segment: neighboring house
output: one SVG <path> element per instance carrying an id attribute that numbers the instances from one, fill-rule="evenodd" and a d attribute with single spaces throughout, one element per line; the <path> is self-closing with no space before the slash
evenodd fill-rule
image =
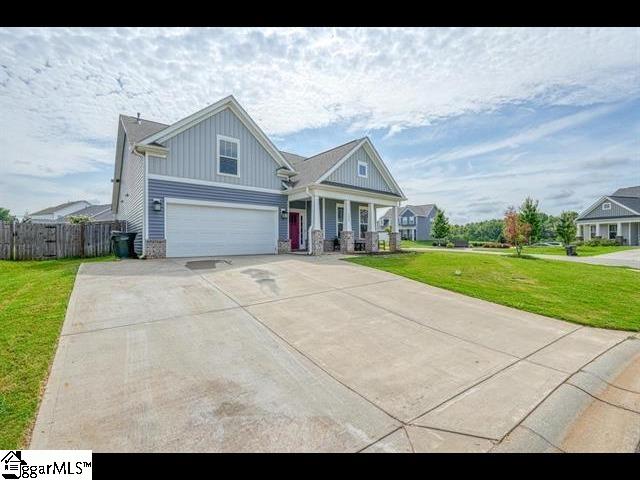
<path id="1" fill-rule="evenodd" d="M 343 250 L 352 251 L 354 242 L 373 238 L 376 207 L 397 207 L 405 196 L 368 138 L 361 138 L 310 157 L 279 151 L 232 95 L 210 106 L 173 124 L 168 125 L 123 115 L 119 116 L 112 205 L 117 218 L 126 221 L 128 230 L 137 232 L 136 251 L 150 257 L 176 257 L 274 253 L 295 250 L 305 250 L 316 255 L 333 248 L 334 238 L 339 237 Z"/>
<path id="2" fill-rule="evenodd" d="M 65 217 L 65 222 L 69 222 L 71 216 L 85 216 L 89 217 L 90 221 L 94 222 L 105 221 L 110 221 L 115 220 L 115 216 L 111 210 L 111 204 L 106 204 L 102 205 L 91 205 L 66 216 Z"/>
<path id="3" fill-rule="evenodd" d="M 59 205 L 47 208 L 30 214 L 26 216 L 25 220 L 34 223 L 64 223 L 67 216 L 73 214 L 78 211 L 86 208 L 91 205 L 88 201 L 81 201 L 69 202 Z"/>
<path id="4" fill-rule="evenodd" d="M 640 245 L 640 186 L 617 189 L 613 194 L 602 197 L 579 215 L 576 221 L 578 228 L 577 235 L 587 240 L 597 237 L 608 239 L 615 239 L 619 236 L 624 245 Z"/>
<path id="5" fill-rule="evenodd" d="M 437 207 L 433 204 L 426 204 L 424 205 L 407 205 L 399 209 L 398 218 L 398 227 L 402 239 L 407 240 L 431 240 L 431 233 L 432 223 L 437 211 Z M 383 230 L 390 225 L 392 216 L 392 210 L 388 210 L 378 221 L 378 229 Z"/>

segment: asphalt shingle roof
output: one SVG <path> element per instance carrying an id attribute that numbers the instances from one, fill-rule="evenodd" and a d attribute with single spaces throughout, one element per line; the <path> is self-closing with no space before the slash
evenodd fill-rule
<path id="1" fill-rule="evenodd" d="M 614 192 L 611 196 L 614 197 L 631 197 L 640 198 L 640 186 L 632 186 L 634 187 L 630 187 L 620 188 Z"/>
<path id="2" fill-rule="evenodd" d="M 73 204 L 81 202 L 84 202 L 84 200 L 76 200 L 78 201 L 65 202 L 65 203 L 50 207 L 32 213 L 29 215 L 43 215 L 53 213 L 59 210 L 67 207 Z"/>
<path id="3" fill-rule="evenodd" d="M 640 197 L 616 196 L 613 195 L 608 197 L 636 212 L 640 212 Z"/>
<path id="4" fill-rule="evenodd" d="M 168 125 L 144 119 L 140 119 L 140 124 L 138 124 L 137 118 L 125 115 L 120 115 L 121 122 L 127 135 L 128 142 L 132 145 L 168 127 Z"/>
<path id="5" fill-rule="evenodd" d="M 111 204 L 105 204 L 101 205 L 91 205 L 83 209 L 77 211 L 64 217 L 67 219 L 72 216 L 85 215 L 90 217 L 94 220 L 100 219 L 101 220 L 109 220 L 114 219 L 114 215 L 111 212 Z"/>
<path id="6" fill-rule="evenodd" d="M 324 174 L 356 146 L 362 139 L 356 139 L 347 143 L 310 157 L 305 160 L 293 165 L 298 174 L 292 176 L 292 181 L 295 187 L 299 187 L 308 185 L 314 182 Z"/>

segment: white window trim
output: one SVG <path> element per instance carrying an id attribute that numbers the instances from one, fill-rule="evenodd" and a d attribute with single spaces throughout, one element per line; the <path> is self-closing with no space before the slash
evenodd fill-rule
<path id="1" fill-rule="evenodd" d="M 357 175 L 362 178 L 368 178 L 369 165 L 368 162 L 360 160 L 358 160 Z M 360 172 L 360 166 L 365 166 L 366 171 L 365 175 L 361 175 Z"/>
<path id="2" fill-rule="evenodd" d="M 361 226 L 363 225 L 361 222 L 361 217 L 360 212 L 365 209 L 368 213 L 367 231 L 369 231 L 370 222 L 371 222 L 370 214 L 368 211 L 368 206 L 364 206 L 360 205 L 358 209 L 358 238 L 361 239 L 365 239 L 366 237 L 367 236 L 362 237 L 361 234 Z"/>
<path id="3" fill-rule="evenodd" d="M 239 139 L 218 134 L 216 142 L 216 174 L 222 176 L 227 176 L 236 178 L 240 178 L 240 143 Z M 237 160 L 236 158 L 237 166 L 237 174 L 222 173 L 220 170 L 220 141 L 223 140 L 229 142 L 235 143 L 237 147 Z"/>
<path id="4" fill-rule="evenodd" d="M 602 210 L 611 210 L 611 204 L 610 202 L 606 202 L 602 204 Z"/>
<path id="5" fill-rule="evenodd" d="M 336 226 L 336 237 L 339 237 L 339 233 L 338 224 L 341 223 L 343 224 L 343 232 L 344 230 L 344 217 L 345 213 L 344 208 L 344 203 L 336 203 L 336 210 L 335 215 L 336 223 L 335 228 Z M 343 210 L 343 218 L 342 222 L 339 222 L 338 210 L 340 206 Z"/>

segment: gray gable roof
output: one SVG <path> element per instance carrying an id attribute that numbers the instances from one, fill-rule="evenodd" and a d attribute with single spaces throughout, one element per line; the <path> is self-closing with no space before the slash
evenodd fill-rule
<path id="1" fill-rule="evenodd" d="M 137 119 L 138 118 L 124 115 L 120 115 L 120 120 L 127 136 L 128 143 L 132 145 L 168 127 L 168 125 L 144 119 L 140 119 L 140 123 L 138 123 Z"/>
<path id="2" fill-rule="evenodd" d="M 435 204 L 425 204 L 421 205 L 408 205 L 401 207 L 398 211 L 398 215 L 401 216 L 405 211 L 410 210 L 417 216 L 428 216 L 436 206 Z M 379 220 L 387 219 L 391 218 L 392 209 L 389 209 Z"/>
<path id="3" fill-rule="evenodd" d="M 607 197 L 636 212 L 640 212 L 640 197 L 612 196 Z"/>
<path id="4" fill-rule="evenodd" d="M 109 220 L 114 219 L 114 215 L 111 212 L 111 204 L 104 204 L 100 205 L 91 205 L 83 209 L 77 211 L 65 216 L 65 219 L 70 219 L 68 218 L 72 216 L 85 215 L 92 218 L 92 220 L 96 220 L 98 217 L 102 220 Z"/>
<path id="5" fill-rule="evenodd" d="M 67 202 L 55 206 L 46 208 L 36 212 L 31 213 L 30 215 L 41 215 L 50 214 L 74 204 L 81 202 L 90 203 L 84 200 L 78 200 L 76 201 Z"/>
<path id="6" fill-rule="evenodd" d="M 295 167 L 297 164 L 306 160 L 306 157 L 288 152 L 287 152 L 280 150 L 280 152 L 291 165 Z"/>
<path id="7" fill-rule="evenodd" d="M 293 186 L 298 187 L 305 186 L 313 183 L 337 163 L 359 143 L 363 139 L 356 139 L 347 143 L 310 157 L 305 160 L 294 165 L 297 172 L 292 178 Z"/>
<path id="8" fill-rule="evenodd" d="M 631 197 L 640 198 L 640 186 L 635 186 L 629 187 L 620 188 L 613 193 L 610 197 Z"/>

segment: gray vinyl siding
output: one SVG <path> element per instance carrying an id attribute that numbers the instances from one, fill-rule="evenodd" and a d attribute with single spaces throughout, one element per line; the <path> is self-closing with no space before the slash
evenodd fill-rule
<path id="1" fill-rule="evenodd" d="M 627 216 L 637 216 L 626 208 L 622 207 L 615 203 L 608 200 L 603 200 L 593 209 L 584 216 L 578 220 L 596 219 L 617 218 Z M 602 210 L 602 203 L 611 203 L 611 210 Z"/>
<path id="2" fill-rule="evenodd" d="M 239 203 L 266 206 L 274 206 L 287 209 L 287 196 L 280 194 L 251 191 L 223 187 L 199 185 L 186 183 L 153 179 L 148 180 L 148 204 L 149 212 L 148 217 L 149 239 L 164 239 L 164 205 L 162 212 L 153 211 L 152 204 L 153 199 L 160 199 L 164 204 L 164 197 L 220 202 Z M 279 213 L 279 237 L 285 240 L 288 236 L 288 218 L 283 219 Z"/>
<path id="3" fill-rule="evenodd" d="M 169 151 L 166 158 L 154 158 L 149 160 L 149 173 L 153 174 L 227 183 L 231 184 L 281 190 L 281 182 L 275 173 L 279 165 L 231 110 L 226 109 L 167 140 L 165 144 Z M 239 158 L 238 167 L 239 177 L 235 177 L 217 174 L 217 134 L 239 139 Z"/>
<path id="4" fill-rule="evenodd" d="M 397 193 L 389 186 L 376 166 L 362 146 L 335 171 L 325 181 L 331 182 L 392 193 Z M 368 177 L 364 178 L 357 175 L 357 169 L 358 161 L 365 161 L 369 164 L 368 171 Z"/>
<path id="5" fill-rule="evenodd" d="M 417 217 L 416 234 L 416 240 L 426 240 L 430 239 L 430 224 L 427 217 L 420 216 L 422 217 Z"/>
<path id="6" fill-rule="evenodd" d="M 336 205 L 339 203 L 343 204 L 343 202 L 335 199 L 325 199 L 326 211 L 325 239 L 332 240 L 337 236 L 336 211 Z M 359 224 L 359 207 L 361 206 L 368 207 L 368 204 L 351 202 L 351 213 L 352 229 L 354 233 L 354 238 L 358 240 Z M 369 222 L 369 229 L 373 228 L 370 217 Z"/>
<path id="7" fill-rule="evenodd" d="M 123 156 L 123 165 L 122 169 L 119 204 L 118 208 L 119 212 L 118 218 L 125 219 L 128 232 L 137 232 L 135 243 L 135 252 L 142 255 L 144 214 L 143 206 L 144 202 L 144 159 L 134 154 L 130 153 L 128 145 L 125 139 L 125 150 Z"/>

